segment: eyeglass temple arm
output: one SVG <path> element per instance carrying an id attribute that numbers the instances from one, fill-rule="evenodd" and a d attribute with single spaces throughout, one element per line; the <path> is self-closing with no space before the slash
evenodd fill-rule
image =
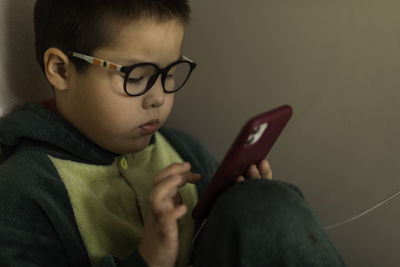
<path id="1" fill-rule="evenodd" d="M 109 68 L 114 70 L 121 71 L 122 67 L 121 65 L 107 61 L 94 57 L 82 54 L 75 52 L 67 51 L 66 53 L 71 56 L 77 58 L 81 59 L 91 64 L 98 66 Z"/>

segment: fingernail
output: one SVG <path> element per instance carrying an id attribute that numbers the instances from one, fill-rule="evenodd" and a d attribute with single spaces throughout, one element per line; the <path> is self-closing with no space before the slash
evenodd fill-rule
<path id="1" fill-rule="evenodd" d="M 185 162 L 184 165 L 185 168 L 191 168 L 191 164 L 189 162 Z"/>

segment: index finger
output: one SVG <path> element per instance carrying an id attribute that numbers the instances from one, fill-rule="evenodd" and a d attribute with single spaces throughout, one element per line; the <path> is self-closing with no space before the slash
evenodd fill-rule
<path id="1" fill-rule="evenodd" d="M 154 180 L 154 184 L 156 184 L 160 181 L 168 177 L 181 174 L 187 172 L 191 169 L 191 167 L 190 163 L 186 162 L 184 163 L 174 163 L 170 165 L 164 169 L 160 171 Z"/>
<path id="2" fill-rule="evenodd" d="M 161 211 L 163 206 L 168 203 L 168 198 L 171 202 L 173 197 L 178 191 L 179 184 L 182 182 L 183 177 L 178 175 L 175 176 L 171 176 L 161 181 L 156 185 L 154 187 L 151 193 L 150 194 L 149 199 L 150 205 L 154 211 L 159 212 Z"/>

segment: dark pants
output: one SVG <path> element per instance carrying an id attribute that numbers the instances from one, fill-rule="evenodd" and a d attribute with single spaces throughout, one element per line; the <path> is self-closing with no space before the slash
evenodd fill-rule
<path id="1" fill-rule="evenodd" d="M 218 198 L 198 239 L 195 243 L 195 267 L 224 267 L 291 266 L 304 266 L 308 267 L 321 266 L 346 266 L 327 235 L 318 219 L 303 197 L 302 193 L 295 186 L 279 181 L 257 180 L 249 180 L 235 185 L 225 192 Z"/>

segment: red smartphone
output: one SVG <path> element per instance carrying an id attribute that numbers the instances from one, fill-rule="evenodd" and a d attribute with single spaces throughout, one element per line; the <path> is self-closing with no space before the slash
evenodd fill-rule
<path id="1" fill-rule="evenodd" d="M 193 219 L 202 219 L 207 217 L 212 205 L 218 196 L 231 185 L 235 183 L 236 178 L 245 173 L 251 164 L 257 164 L 265 158 L 282 131 L 288 122 L 293 112 L 292 108 L 288 105 L 285 105 L 261 114 L 249 120 L 243 128 L 219 166 L 214 176 L 206 188 L 193 210 L 192 215 Z"/>

